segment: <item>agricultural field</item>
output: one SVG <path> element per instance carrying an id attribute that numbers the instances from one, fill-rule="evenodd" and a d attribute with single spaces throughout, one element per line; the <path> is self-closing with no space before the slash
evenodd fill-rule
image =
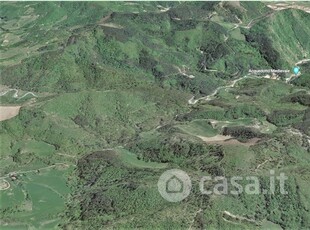
<path id="1" fill-rule="evenodd" d="M 310 229 L 309 199 L 310 167 L 310 27 L 309 2 L 284 3 L 266 2 L 9 2 L 0 2 L 0 11 L 0 229 L 225 229 Z M 254 176 L 260 180 L 260 194 L 201 194 L 199 180 L 204 177 L 231 179 L 236 176 L 243 177 L 239 184 L 246 186 L 246 177 Z M 158 190 L 158 179 L 169 169 L 185 170 L 192 182 L 190 194 L 180 202 L 169 202 Z M 275 193 L 263 193 L 268 187 L 271 170 L 277 175 L 284 173 L 288 177 L 285 187 L 289 193 L 282 195 L 277 185 Z M 249 70 L 289 70 L 278 74 L 255 74 Z M 203 185 L 211 189 L 216 183 L 211 181 Z M 295 66 L 301 70 L 297 73 L 292 72 Z"/>

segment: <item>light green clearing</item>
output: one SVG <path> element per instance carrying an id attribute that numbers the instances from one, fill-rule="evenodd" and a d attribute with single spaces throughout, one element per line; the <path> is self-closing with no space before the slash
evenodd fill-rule
<path id="1" fill-rule="evenodd" d="M 122 148 L 119 148 L 116 150 L 119 156 L 123 163 L 128 164 L 128 165 L 140 168 L 156 168 L 160 169 L 162 168 L 166 168 L 168 164 L 164 163 L 148 162 L 143 161 L 138 159 L 137 155 L 127 150 Z"/>

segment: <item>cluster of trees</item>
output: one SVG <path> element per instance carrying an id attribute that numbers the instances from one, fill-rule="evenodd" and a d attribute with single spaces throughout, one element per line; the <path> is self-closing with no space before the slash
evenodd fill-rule
<path id="1" fill-rule="evenodd" d="M 280 188 L 279 183 L 275 183 L 275 189 L 274 194 L 270 193 L 270 177 L 260 177 L 260 188 L 261 194 L 253 196 L 243 193 L 239 196 L 241 200 L 247 209 L 248 215 L 251 218 L 253 218 L 259 221 L 266 219 L 276 224 L 278 224 L 284 229 L 301 229 L 310 227 L 309 211 L 305 205 L 300 198 L 300 187 L 295 179 L 291 178 L 285 181 L 284 188 L 287 194 L 280 194 Z M 264 189 L 268 191 L 268 194 L 263 194 Z"/>
<path id="2" fill-rule="evenodd" d="M 298 92 L 294 94 L 288 96 L 282 99 L 282 101 L 286 102 L 297 103 L 298 103 L 305 106 L 310 106 L 310 95 L 303 91 L 299 92 Z"/>
<path id="3" fill-rule="evenodd" d="M 289 110 L 276 110 L 267 116 L 267 121 L 278 126 L 287 126 L 296 123 L 300 122 L 302 120 L 304 113 L 304 111 L 291 110 L 287 109 Z"/>
<path id="4" fill-rule="evenodd" d="M 236 138 L 241 141 L 250 139 L 255 138 L 259 138 L 263 136 L 259 131 L 255 129 L 250 127 L 238 126 L 234 126 L 230 127 L 224 127 L 223 130 L 223 135 L 231 135 L 231 136 Z"/>
<path id="5" fill-rule="evenodd" d="M 191 112 L 178 116 L 177 120 L 180 121 L 189 121 L 195 119 L 208 119 L 223 120 L 227 120 L 243 118 L 251 117 L 252 118 L 260 118 L 266 116 L 265 112 L 259 107 L 255 105 L 247 104 L 243 104 L 235 106 L 231 106 L 226 104 L 221 101 L 217 100 L 214 100 L 210 102 L 210 103 L 216 106 L 223 107 L 225 108 L 220 110 L 218 109 L 214 110 L 206 109 L 202 107 L 198 108 L 193 108 Z"/>
<path id="6" fill-rule="evenodd" d="M 310 108 L 308 108 L 305 112 L 303 117 L 301 121 L 295 124 L 294 123 L 294 127 L 300 130 L 304 133 L 308 135 L 310 135 Z"/>
<path id="7" fill-rule="evenodd" d="M 222 159 L 224 156 L 223 150 L 220 148 L 214 148 L 198 141 L 191 141 L 174 133 L 167 133 L 156 136 L 150 139 L 141 139 L 134 142 L 130 145 L 130 150 L 139 154 L 139 157 L 146 161 L 152 161 L 164 163 L 175 163 L 182 164 L 193 157 L 204 156 L 213 156 L 217 159 Z"/>
<path id="8" fill-rule="evenodd" d="M 260 24 L 250 30 L 250 32 L 243 32 L 245 33 L 246 41 L 250 44 L 255 48 L 258 49 L 263 58 L 267 61 L 272 68 L 276 69 L 281 68 L 282 65 L 280 55 L 278 51 L 274 49 L 272 43 L 271 39 L 267 36 L 265 31 L 268 30 L 266 26 L 264 24 Z"/>
<path id="9" fill-rule="evenodd" d="M 152 213 L 161 208 L 164 202 L 157 190 L 147 185 L 152 177 L 157 176 L 157 171 L 150 169 L 134 168 L 123 163 L 118 157 L 118 153 L 112 150 L 106 150 L 93 152 L 82 157 L 78 161 L 75 173 L 78 178 L 74 183 L 70 183 L 73 190 L 73 197 L 68 203 L 67 222 L 64 226 L 77 226 L 91 223 L 92 226 L 109 224 L 119 218 L 127 217 L 132 214 L 137 215 L 144 215 L 148 212 Z"/>
<path id="10" fill-rule="evenodd" d="M 296 78 L 291 82 L 294 84 L 298 86 L 307 87 L 305 88 L 310 88 L 310 82 L 309 80 L 310 74 L 306 72 L 303 72 L 303 74 L 297 78 Z M 310 69 L 309 67 L 308 69 Z"/>

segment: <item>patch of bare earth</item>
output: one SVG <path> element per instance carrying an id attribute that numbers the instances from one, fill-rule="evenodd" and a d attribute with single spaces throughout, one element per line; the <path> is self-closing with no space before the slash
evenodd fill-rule
<path id="1" fill-rule="evenodd" d="M 10 185 L 8 181 L 7 183 L 7 181 L 3 179 L 3 180 L 0 181 L 0 190 L 5 190 L 10 188 Z"/>
<path id="2" fill-rule="evenodd" d="M 310 6 L 304 5 L 305 4 L 300 4 L 297 2 L 294 2 L 290 3 L 281 3 L 269 4 L 266 6 L 272 9 L 277 11 L 282 10 L 289 9 L 289 8 L 293 9 L 297 9 L 305 11 L 306 13 L 310 13 Z"/>
<path id="3" fill-rule="evenodd" d="M 198 136 L 201 139 L 205 142 L 209 144 L 213 144 L 228 145 L 239 145 L 250 146 L 254 145 L 260 140 L 259 138 L 255 138 L 251 139 L 246 142 L 241 142 L 229 135 L 225 136 L 226 135 L 217 135 L 212 137 Z"/>
<path id="4" fill-rule="evenodd" d="M 230 221 L 225 218 L 227 218 L 232 220 L 243 221 L 241 222 L 246 222 L 257 225 L 258 226 L 262 224 L 260 222 L 253 219 L 250 219 L 242 216 L 236 215 L 233 214 L 227 211 L 224 211 L 223 214 L 223 218 L 224 220 L 229 222 L 233 222 L 234 221 Z"/>
<path id="5" fill-rule="evenodd" d="M 19 111 L 21 107 L 22 106 L 0 106 L 0 121 L 2 121 L 10 119 L 18 115 Z"/>

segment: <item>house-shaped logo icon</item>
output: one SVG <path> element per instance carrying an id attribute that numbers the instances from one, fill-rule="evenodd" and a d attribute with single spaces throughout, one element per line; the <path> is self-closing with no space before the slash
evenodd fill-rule
<path id="1" fill-rule="evenodd" d="M 169 169 L 171 170 L 166 170 L 160 177 L 157 184 L 159 192 L 164 199 L 170 202 L 179 202 L 186 198 L 190 193 L 191 189 L 191 182 L 190 178 L 187 174 L 187 173 L 179 169 Z"/>
<path id="2" fill-rule="evenodd" d="M 166 192 L 169 193 L 182 193 L 183 191 L 183 186 L 184 188 L 183 182 L 182 180 L 177 177 L 178 176 L 173 175 L 168 181 L 167 179 L 166 186 Z"/>

